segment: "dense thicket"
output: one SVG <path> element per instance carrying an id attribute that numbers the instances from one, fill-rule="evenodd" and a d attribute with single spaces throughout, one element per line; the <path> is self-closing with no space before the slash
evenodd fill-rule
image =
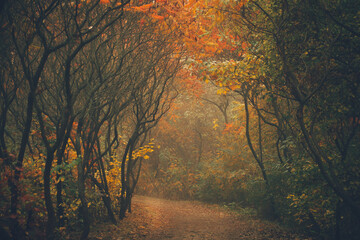
<path id="1" fill-rule="evenodd" d="M 181 49 L 176 47 L 172 34 L 158 27 L 155 19 L 145 18 L 143 13 L 125 9 L 130 1 L 19 1 L 7 1 L 2 8 L 1 29 L 1 117 L 0 136 L 1 180 L 1 234 L 8 238 L 18 239 L 57 238 L 69 231 L 82 229 L 81 239 L 86 239 L 93 218 L 106 216 L 102 212 L 106 209 L 109 219 L 116 224 L 115 212 L 121 220 L 131 208 L 131 197 L 139 177 L 142 160 L 151 149 L 139 152 L 140 147 L 148 142 L 147 133 L 169 108 L 175 95 L 173 82 L 180 65 Z"/>

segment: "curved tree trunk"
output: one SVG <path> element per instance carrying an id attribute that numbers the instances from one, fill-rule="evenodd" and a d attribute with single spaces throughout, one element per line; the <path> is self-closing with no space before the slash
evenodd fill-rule
<path id="1" fill-rule="evenodd" d="M 126 174 L 125 169 L 126 165 L 126 161 L 128 154 L 132 149 L 133 142 L 133 138 L 130 138 L 126 147 L 125 150 L 122 161 L 121 168 L 121 187 L 120 204 L 120 208 L 119 219 L 121 220 L 125 217 L 127 208 L 126 197 L 127 193 L 128 179 L 126 179 Z"/>
<path id="2" fill-rule="evenodd" d="M 267 186 L 268 185 L 269 185 L 267 174 L 264 166 L 262 161 L 258 156 L 252 144 L 252 140 L 251 139 L 249 126 L 250 122 L 249 116 L 248 101 L 247 97 L 245 96 L 243 96 L 245 108 L 246 118 L 246 136 L 249 147 L 260 169 L 264 180 Z"/>
<path id="3" fill-rule="evenodd" d="M 256 152 L 253 146 L 250 134 L 249 124 L 250 124 L 249 114 L 247 94 L 244 94 L 243 96 L 245 108 L 246 120 L 246 136 L 249 147 L 261 171 L 263 178 L 265 182 L 267 191 L 266 192 L 270 202 L 270 208 L 272 217 L 277 218 L 277 216 L 275 208 L 275 202 L 272 195 L 270 191 L 270 185 L 266 171 L 263 163 L 262 154 L 262 150 L 261 129 L 261 120 L 259 116 L 259 123 L 258 121 L 259 129 L 259 156 Z"/>
<path id="4" fill-rule="evenodd" d="M 356 215 L 357 219 L 360 219 L 360 206 L 354 200 L 344 189 L 341 185 L 336 178 L 335 174 L 332 174 L 333 169 L 330 167 L 328 167 L 328 172 L 324 163 L 324 156 L 321 155 L 318 150 L 318 146 L 314 142 L 311 137 L 305 125 L 303 112 L 304 110 L 304 105 L 301 104 L 298 109 L 296 114 L 297 120 L 300 126 L 301 132 L 303 133 L 305 141 L 307 146 L 310 151 L 312 158 L 319 168 L 321 174 L 325 180 L 334 191 L 336 195 L 340 197 L 352 210 L 355 215 Z M 327 162 L 326 158 L 325 162 Z"/>

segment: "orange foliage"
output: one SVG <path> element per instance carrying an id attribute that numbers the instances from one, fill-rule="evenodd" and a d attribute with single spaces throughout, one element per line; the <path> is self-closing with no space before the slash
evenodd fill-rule
<path id="1" fill-rule="evenodd" d="M 224 27 L 227 20 L 227 13 L 221 9 L 229 8 L 235 11 L 245 4 L 246 1 L 230 1 L 226 2 L 218 0 L 202 1 L 190 0 L 186 2 L 174 0 L 161 0 L 155 2 L 144 4 L 137 6 L 132 6 L 127 8 L 128 11 L 139 12 L 143 13 L 151 19 L 160 22 L 159 29 L 166 29 L 177 35 L 177 41 L 181 42 L 186 48 L 187 54 L 197 60 L 204 59 L 215 55 L 221 53 L 225 50 L 234 50 L 238 48 L 235 38 L 230 29 Z M 240 49 L 245 50 L 247 46 L 246 42 L 238 45 Z"/>
<path id="2" fill-rule="evenodd" d="M 151 4 L 146 4 L 144 5 L 131 7 L 130 9 L 136 12 L 141 12 L 145 13 L 150 11 L 150 9 L 153 5 L 153 3 L 149 3 Z"/>

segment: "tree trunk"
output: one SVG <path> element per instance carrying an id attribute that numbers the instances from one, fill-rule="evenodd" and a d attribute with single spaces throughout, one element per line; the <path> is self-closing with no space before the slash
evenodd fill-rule
<path id="1" fill-rule="evenodd" d="M 116 225 L 117 223 L 115 216 L 112 209 L 111 202 L 110 193 L 109 193 L 107 188 L 102 185 L 103 184 L 99 183 L 97 179 L 92 176 L 91 175 L 91 179 L 96 186 L 98 187 L 102 194 L 102 199 L 107 210 L 109 218 L 110 219 L 112 223 Z"/>
<path id="2" fill-rule="evenodd" d="M 341 225 L 341 201 L 338 201 L 336 206 L 335 217 L 335 221 L 336 221 L 335 225 L 334 234 L 335 240 L 341 240 L 341 231 L 340 233 Z"/>
<path id="3" fill-rule="evenodd" d="M 275 202 L 270 190 L 270 185 L 265 168 L 263 163 L 262 154 L 262 149 L 261 128 L 261 120 L 259 115 L 259 119 L 258 123 L 259 139 L 259 156 L 256 152 L 252 144 L 252 140 L 251 139 L 249 126 L 250 122 L 249 116 L 248 101 L 246 94 L 243 95 L 243 96 L 245 108 L 246 120 L 246 136 L 249 147 L 260 169 L 264 180 L 266 185 L 266 193 L 269 198 L 270 204 L 271 217 L 275 218 L 276 220 L 277 216 L 275 208 Z"/>
<path id="4" fill-rule="evenodd" d="M 9 179 L 9 186 L 11 194 L 10 207 L 10 211 L 12 215 L 17 215 L 17 208 L 19 193 L 18 185 L 21 173 L 21 170 L 23 165 L 23 161 L 28 140 L 30 132 L 33 116 L 34 101 L 35 95 L 34 90 L 31 90 L 28 97 L 27 109 L 27 113 L 26 118 L 24 129 L 22 135 L 19 152 L 16 163 L 15 164 L 14 175 L 13 179 Z M 17 239 L 22 237 L 20 233 L 23 231 L 19 229 L 21 228 L 16 216 L 12 221 L 12 223 L 10 227 L 12 235 Z"/>
<path id="5" fill-rule="evenodd" d="M 117 223 L 115 216 L 112 210 L 111 202 L 111 198 L 108 195 L 108 193 L 105 194 L 107 195 L 102 197 L 103 201 L 108 213 L 108 215 L 111 221 L 115 226 Z"/>
<path id="6" fill-rule="evenodd" d="M 252 144 L 252 141 L 250 135 L 249 122 L 250 124 L 249 113 L 248 104 L 248 100 L 246 96 L 243 96 L 245 108 L 246 118 L 246 136 L 249 147 L 260 169 L 264 180 L 267 186 L 269 184 L 265 168 L 261 159 L 260 160 Z"/>
<path id="7" fill-rule="evenodd" d="M 64 226 L 64 209 L 62 205 L 63 204 L 62 195 L 62 182 L 60 179 L 59 181 L 56 185 L 57 195 L 57 208 L 58 226 L 60 227 Z M 57 179 L 59 179 L 59 176 L 57 176 Z"/>
<path id="8" fill-rule="evenodd" d="M 100 164 L 100 172 L 102 173 L 103 189 L 103 190 L 105 194 L 103 197 L 104 204 L 107 209 L 108 213 L 108 215 L 113 224 L 115 224 L 116 226 L 117 222 L 115 216 L 112 209 L 110 193 L 108 187 L 108 186 L 105 169 L 104 166 L 102 159 L 99 160 Z M 109 149 L 111 149 L 110 147 Z"/>
<path id="9" fill-rule="evenodd" d="M 46 238 L 50 240 L 54 239 L 55 237 L 55 233 L 56 221 L 55 212 L 52 201 L 51 196 L 50 184 L 51 176 L 51 168 L 54 157 L 54 155 L 53 151 L 47 153 L 47 155 L 44 172 L 44 195 L 46 208 L 48 217 L 47 215 L 46 232 Z"/>
<path id="10" fill-rule="evenodd" d="M 133 142 L 132 138 L 130 138 L 126 147 L 125 150 L 122 161 L 121 168 L 121 187 L 120 204 L 120 208 L 119 219 L 121 220 L 125 218 L 127 207 L 126 198 L 125 196 L 127 193 L 128 179 L 126 179 L 126 171 L 125 173 L 126 159 L 127 157 L 129 152 L 131 151 Z"/>
<path id="11" fill-rule="evenodd" d="M 301 104 L 297 111 L 297 119 L 300 126 L 301 131 L 303 135 L 307 146 L 311 153 L 311 157 L 318 166 L 321 174 L 330 187 L 332 188 L 336 195 L 340 197 L 350 208 L 356 216 L 356 218 L 360 220 L 360 207 L 352 197 L 348 194 L 337 180 L 335 174 L 331 174 L 332 168 L 328 167 L 329 173 L 326 169 L 322 155 L 317 151 L 318 147 L 313 141 L 307 130 L 305 126 L 303 112 L 305 107 Z"/>
<path id="12" fill-rule="evenodd" d="M 57 206 L 58 226 L 60 227 L 64 226 L 64 207 L 62 206 L 63 202 L 62 196 L 63 182 L 59 179 L 60 175 L 57 174 L 57 180 L 60 181 L 56 184 L 57 194 Z M 70 136 L 71 131 L 74 119 L 75 118 L 71 118 L 67 127 L 67 128 L 64 139 L 63 140 L 61 149 L 57 152 L 57 157 L 56 155 L 58 167 L 59 166 L 63 163 L 63 161 L 64 155 L 68 140 Z M 68 112 L 70 113 L 71 112 L 71 108 L 68 104 Z"/>
<path id="13" fill-rule="evenodd" d="M 83 161 L 79 161 L 81 162 L 78 165 L 78 190 L 79 198 L 81 202 L 81 208 L 80 208 L 83 221 L 83 230 L 80 239 L 83 240 L 87 239 L 88 235 L 90 231 L 90 219 L 86 198 L 85 185 L 85 181 L 84 170 Z"/>

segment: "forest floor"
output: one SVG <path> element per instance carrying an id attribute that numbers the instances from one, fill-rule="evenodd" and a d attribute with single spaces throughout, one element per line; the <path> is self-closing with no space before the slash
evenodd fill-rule
<path id="1" fill-rule="evenodd" d="M 136 240 L 145 239 L 151 240 L 174 239 L 188 239 L 197 240 L 204 239 L 209 240 L 246 239 L 250 240 L 261 239 L 308 239 L 281 227 L 277 224 L 272 222 L 266 221 L 250 215 L 234 213 L 216 205 L 212 205 L 199 202 L 189 201 L 174 201 L 162 199 L 140 196 L 134 196 L 133 201 L 133 211 L 122 221 L 116 226 L 109 223 L 105 224 L 98 224 L 93 228 L 89 237 L 90 240 L 111 240 L 132 239 Z"/>

